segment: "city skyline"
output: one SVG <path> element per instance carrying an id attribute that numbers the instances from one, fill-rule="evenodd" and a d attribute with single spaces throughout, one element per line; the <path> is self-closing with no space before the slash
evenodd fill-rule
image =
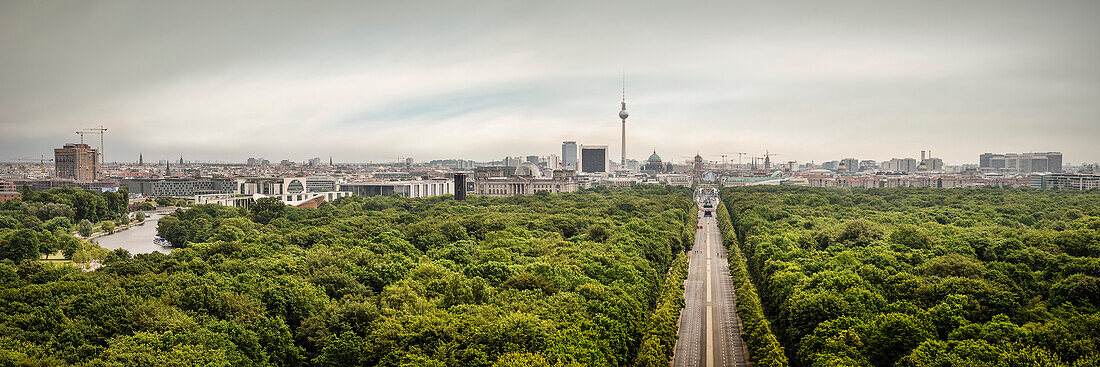
<path id="1" fill-rule="evenodd" d="M 126 3 L 55 7 L 40 3 L 2 3 L 0 51 L 0 161 L 49 154 L 50 149 L 80 140 L 72 131 L 106 125 L 106 162 L 132 162 L 142 153 L 149 161 L 185 157 L 199 161 L 242 161 L 250 156 L 297 160 L 332 156 L 336 162 L 385 162 L 399 156 L 425 160 L 455 158 L 489 161 L 520 154 L 552 155 L 566 139 L 619 151 L 621 79 L 625 72 L 632 100 L 627 158 L 641 161 L 655 149 L 668 161 L 699 153 L 714 161 L 722 153 L 780 152 L 778 162 L 905 158 L 929 149 L 950 164 L 976 163 L 979 153 L 1062 151 L 1067 165 L 1100 160 L 1098 105 L 1100 74 L 1095 66 L 1100 26 L 1090 19 L 1100 7 L 1096 2 L 1025 3 L 971 2 L 947 8 L 946 3 L 898 4 L 851 2 L 833 6 L 811 3 L 776 5 L 732 3 L 657 4 L 617 3 L 552 5 L 506 2 L 482 9 L 449 3 L 280 5 L 253 16 L 250 2 L 204 7 L 173 3 Z"/>

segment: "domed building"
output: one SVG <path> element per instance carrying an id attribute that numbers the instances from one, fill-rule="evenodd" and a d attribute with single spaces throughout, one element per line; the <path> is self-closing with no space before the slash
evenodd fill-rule
<path id="1" fill-rule="evenodd" d="M 534 194 L 539 191 L 545 191 L 549 193 L 563 193 L 574 192 L 578 190 L 578 182 L 575 170 L 564 170 L 560 169 L 548 170 L 544 173 L 536 164 L 529 162 L 523 162 L 514 168 L 502 166 L 476 167 L 473 177 L 474 190 L 470 193 L 479 196 L 500 197 L 505 196 Z"/>
<path id="2" fill-rule="evenodd" d="M 643 166 L 642 169 L 643 172 L 661 173 L 667 172 L 667 165 L 663 163 L 659 155 L 654 151 Z"/>
<path id="3" fill-rule="evenodd" d="M 516 169 L 513 175 L 519 177 L 534 178 L 538 178 L 542 177 L 540 169 L 533 163 L 529 162 L 522 162 Z"/>

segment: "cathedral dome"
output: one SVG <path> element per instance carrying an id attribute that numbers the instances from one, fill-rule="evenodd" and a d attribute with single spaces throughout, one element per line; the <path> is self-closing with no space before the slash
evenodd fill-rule
<path id="1" fill-rule="evenodd" d="M 655 151 L 654 151 L 648 159 L 647 162 L 652 163 L 660 163 L 662 162 L 661 158 L 657 155 Z"/>

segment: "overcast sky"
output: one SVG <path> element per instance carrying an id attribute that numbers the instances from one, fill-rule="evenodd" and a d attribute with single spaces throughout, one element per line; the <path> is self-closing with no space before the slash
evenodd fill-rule
<path id="1" fill-rule="evenodd" d="M 243 161 L 249 156 L 300 161 L 316 156 L 341 162 L 385 161 L 408 156 L 419 161 L 444 158 L 499 159 L 505 155 L 560 154 L 561 140 L 607 145 L 618 157 L 622 74 L 626 74 L 628 158 L 645 159 L 654 149 L 668 161 L 699 152 L 717 161 L 720 154 L 779 152 L 776 161 L 820 162 L 848 157 L 882 160 L 894 157 L 917 157 L 924 148 L 951 164 L 976 163 L 980 152 L 1062 151 L 1068 164 L 1100 161 L 1100 1 L 680 1 L 498 1 L 207 2 L 3 1 L 0 6 L 0 160 L 53 154 L 51 149 L 79 139 L 74 130 L 101 125 L 106 126 L 106 161 L 177 159 Z"/>

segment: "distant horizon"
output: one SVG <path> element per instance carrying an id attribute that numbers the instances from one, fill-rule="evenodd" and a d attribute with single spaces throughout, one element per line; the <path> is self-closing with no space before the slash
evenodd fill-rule
<path id="1" fill-rule="evenodd" d="M 270 158 L 257 156 L 249 157 L 239 161 L 219 159 L 207 160 L 191 160 L 184 156 L 184 163 L 240 165 L 247 165 L 248 158 L 267 159 L 271 165 L 279 165 L 284 158 Z M 856 156 L 810 161 L 796 161 L 799 165 L 809 163 L 820 164 L 826 162 L 837 161 L 848 158 L 853 158 L 861 161 L 866 160 L 872 160 L 879 163 L 893 159 L 904 159 L 911 158 L 920 161 L 919 151 L 916 156 L 896 156 L 888 158 L 863 158 Z M 421 160 L 413 156 L 414 164 L 428 163 L 434 161 L 455 160 L 472 161 L 478 163 L 501 162 L 504 157 L 503 156 L 496 159 L 482 160 L 462 158 L 436 158 Z M 341 161 L 333 158 L 333 165 L 346 164 L 354 164 L 358 165 L 367 164 L 404 164 L 396 160 L 368 161 Z M 1063 166 L 1085 166 L 1091 164 L 1100 164 L 1098 161 L 1083 161 L 1067 160 L 1063 152 Z M 152 160 L 146 159 L 144 164 L 149 165 L 156 162 L 162 163 L 166 161 L 177 165 L 179 158 L 171 159 L 156 158 Z M 322 158 L 322 165 L 328 165 L 327 157 L 314 156 L 309 158 L 298 160 L 288 159 L 291 163 L 300 164 L 306 164 L 310 158 Z M 959 163 L 943 160 L 944 165 L 951 166 L 978 165 L 980 160 Z M 995 154 L 1016 153 L 1060 152 L 1055 150 L 1046 151 L 984 152 L 978 154 L 991 153 Z M 0 159 L 0 163 L 21 164 L 38 164 L 29 160 L 19 161 L 12 161 Z M 683 158 L 675 160 L 670 160 L 657 152 L 664 162 L 682 163 L 692 158 Z M 108 161 L 104 164 L 120 164 L 125 165 L 138 163 L 136 159 L 132 161 Z M 715 159 L 704 156 L 704 160 L 710 162 L 721 162 L 721 157 Z M 772 161 L 773 165 L 783 164 L 789 161 L 776 159 Z M 733 159 L 727 158 L 727 164 L 738 164 L 735 155 Z M 628 160 L 643 162 L 648 158 L 632 158 L 628 156 Z M 742 164 L 751 164 L 751 159 L 743 158 Z M 522 155 L 513 155 L 510 157 L 525 157 L 533 154 L 524 154 Z M 546 155 L 538 155 L 540 159 L 550 156 Z M 929 156 L 928 158 L 943 158 L 935 156 Z M 614 162 L 613 158 L 608 160 Z"/>

